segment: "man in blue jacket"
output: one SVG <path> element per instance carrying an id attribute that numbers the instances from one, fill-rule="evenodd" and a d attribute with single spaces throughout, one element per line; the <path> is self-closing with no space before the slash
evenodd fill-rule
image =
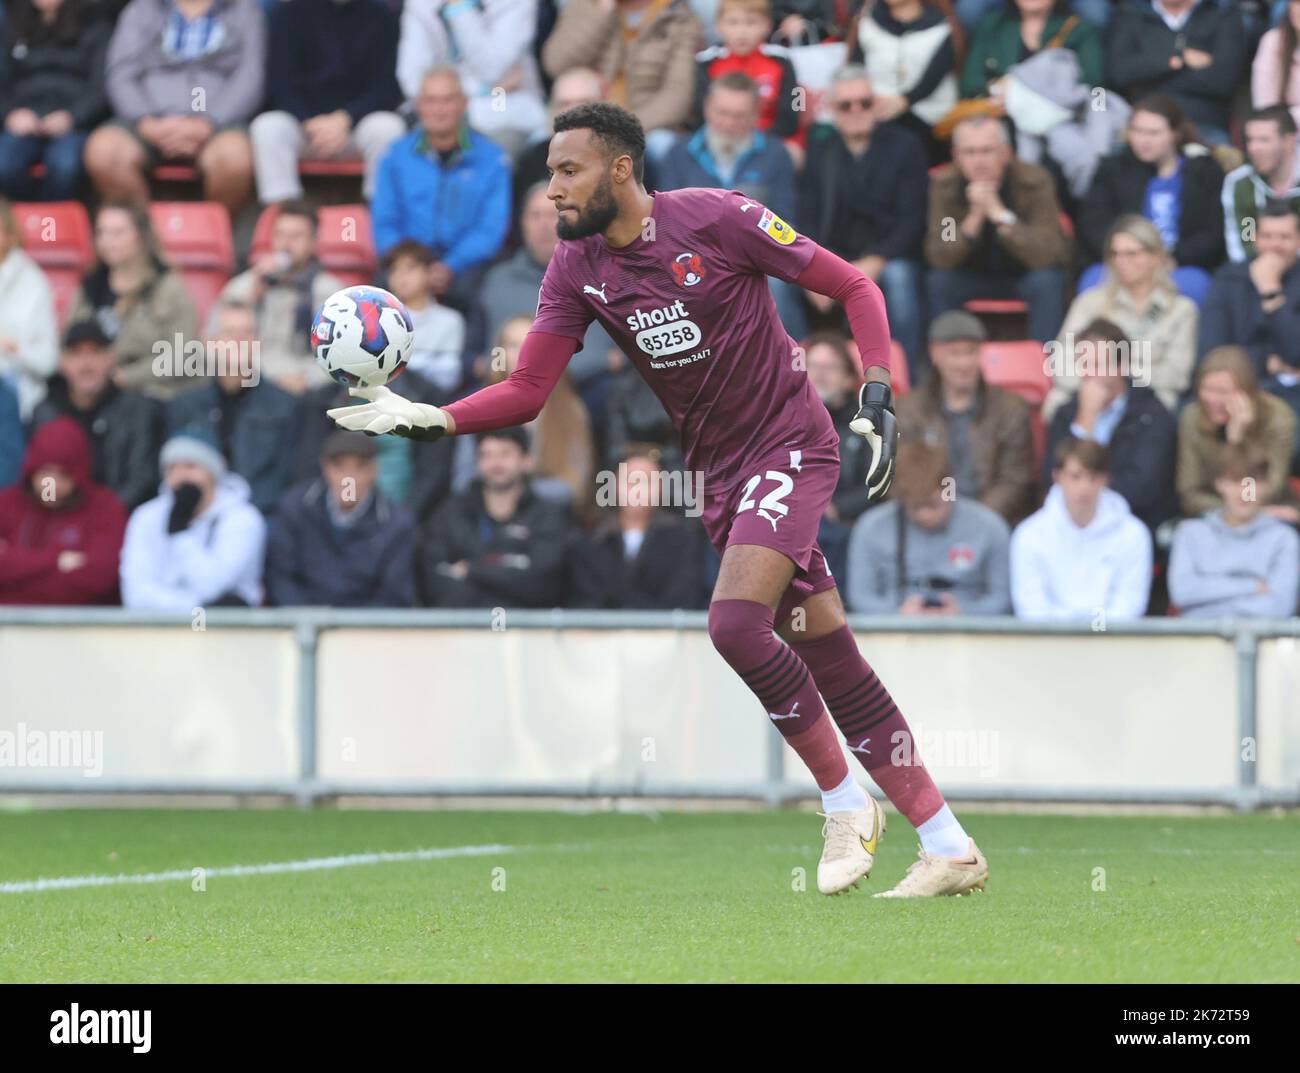
<path id="1" fill-rule="evenodd" d="M 454 67 L 432 69 L 425 77 L 414 103 L 420 126 L 393 144 L 379 166 L 371 208 L 375 245 L 381 257 L 402 239 L 412 239 L 432 248 L 436 259 L 430 274 L 439 300 L 466 313 L 487 268 L 501 248 L 509 228 L 511 176 L 507 156 L 496 144 L 465 126 L 466 99 Z"/>

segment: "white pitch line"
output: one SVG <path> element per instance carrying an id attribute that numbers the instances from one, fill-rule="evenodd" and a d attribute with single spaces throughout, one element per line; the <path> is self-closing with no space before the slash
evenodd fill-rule
<path id="1" fill-rule="evenodd" d="M 515 847 L 500 845 L 478 845 L 404 851 L 368 853 L 251 865 L 224 866 L 204 869 L 205 877 L 233 877 L 301 872 L 351 867 L 374 864 L 432 860 L 511 853 Z M 7 894 L 117 885 L 158 883 L 193 879 L 193 869 L 178 869 L 154 873 L 60 877 L 0 883 L 0 894 Z"/>

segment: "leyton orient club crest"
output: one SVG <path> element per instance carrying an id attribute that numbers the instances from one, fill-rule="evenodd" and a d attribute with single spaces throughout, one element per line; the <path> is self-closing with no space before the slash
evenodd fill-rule
<path id="1" fill-rule="evenodd" d="M 701 258 L 698 254 L 687 252 L 677 255 L 672 265 L 672 271 L 677 283 L 682 286 L 690 287 L 697 284 L 703 280 L 705 273 Z"/>

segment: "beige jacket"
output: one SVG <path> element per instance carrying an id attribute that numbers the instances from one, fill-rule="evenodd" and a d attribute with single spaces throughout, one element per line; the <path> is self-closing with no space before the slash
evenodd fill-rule
<path id="1" fill-rule="evenodd" d="M 1071 358 L 1071 347 L 1067 346 L 1067 336 L 1078 336 L 1091 321 L 1100 318 L 1110 320 L 1130 338 L 1129 360 L 1133 369 L 1150 377 L 1135 381 L 1141 386 L 1149 386 L 1170 412 L 1176 412 L 1180 396 L 1190 387 L 1196 356 L 1196 337 L 1199 313 L 1194 302 L 1175 291 L 1154 293 L 1144 311 L 1140 311 L 1127 291 L 1116 287 L 1114 301 L 1109 301 L 1108 287 L 1104 283 L 1079 294 L 1069 308 L 1057 341 L 1062 357 Z M 1055 411 L 1078 390 L 1079 376 L 1057 376 L 1043 406 L 1044 420 L 1050 422 Z"/>
<path id="2" fill-rule="evenodd" d="M 1194 403 L 1186 406 L 1179 418 L 1176 480 L 1181 508 L 1185 516 L 1196 517 L 1223 504 L 1215 487 L 1215 475 L 1224 443 L 1220 430 L 1203 421 L 1200 406 Z M 1269 459 L 1269 477 L 1263 486 L 1257 489 L 1258 501 L 1263 504 L 1295 504 L 1289 486 L 1289 475 L 1296 434 L 1296 417 L 1284 400 L 1261 391 L 1258 396 L 1263 411 L 1246 441 Z"/>
<path id="3" fill-rule="evenodd" d="M 691 114 L 696 74 L 695 54 L 704 46 L 703 27 L 684 0 L 669 0 L 657 9 L 646 8 L 645 21 L 630 40 L 625 38 L 620 7 L 605 11 L 597 0 L 567 0 L 554 29 L 543 46 L 542 59 L 545 70 L 553 78 L 574 67 L 591 67 L 600 72 L 613 88 L 611 99 L 635 113 L 646 130 L 684 127 Z"/>
<path id="4" fill-rule="evenodd" d="M 257 300 L 257 276 L 250 269 L 231 279 L 222 290 L 221 299 L 254 306 L 257 312 L 257 328 L 260 347 L 260 375 L 274 381 L 303 378 L 310 387 L 332 382 L 311 352 L 307 336 L 298 330 L 299 312 L 299 294 L 295 287 L 283 285 L 268 285 Z M 311 295 L 312 310 L 318 310 L 330 295 L 342 288 L 342 283 L 329 272 L 321 270 L 312 278 Z"/>

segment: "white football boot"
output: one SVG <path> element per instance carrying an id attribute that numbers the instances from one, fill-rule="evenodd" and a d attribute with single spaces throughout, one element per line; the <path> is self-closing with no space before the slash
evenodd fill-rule
<path id="1" fill-rule="evenodd" d="M 878 802 L 868 794 L 868 805 L 864 810 L 827 813 L 817 813 L 826 819 L 822 832 L 825 843 L 817 874 L 819 891 L 826 895 L 839 894 L 870 875 L 878 845 L 885 832 L 886 823 L 884 810 Z"/>

